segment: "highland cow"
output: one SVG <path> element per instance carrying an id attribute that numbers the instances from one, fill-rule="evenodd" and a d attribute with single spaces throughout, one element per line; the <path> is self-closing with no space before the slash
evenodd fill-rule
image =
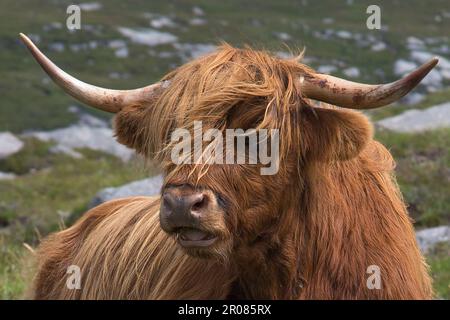
<path id="1" fill-rule="evenodd" d="M 40 247 L 38 255 L 39 268 L 33 285 L 36 299 L 203 299 L 241 298 L 250 299 L 430 299 L 433 295 L 426 263 L 418 249 L 412 224 L 393 175 L 394 161 L 385 147 L 373 140 L 372 126 L 362 113 L 349 109 L 371 109 L 390 104 L 411 91 L 438 62 L 434 59 L 396 82 L 382 85 L 361 84 L 318 73 L 294 59 L 279 59 L 263 51 L 234 48 L 224 43 L 217 51 L 186 64 L 168 74 L 158 83 L 139 89 L 125 91 L 100 88 L 81 82 L 62 71 L 40 52 L 28 38 L 22 35 L 24 42 L 50 77 L 68 93 L 88 105 L 115 113 L 115 131 L 119 142 L 160 163 L 165 176 L 160 198 L 130 198 L 112 201 L 90 210 L 72 227 L 49 236 Z M 173 146 L 170 134 L 179 127 L 192 133 L 194 121 L 201 121 L 204 129 L 279 129 L 279 168 L 275 175 L 260 175 L 261 164 L 174 164 L 169 155 Z M 82 275 L 81 290 L 69 290 L 66 286 L 66 271 L 69 265 L 79 265 Z M 379 270 L 380 287 L 369 286 L 368 271 Z"/>

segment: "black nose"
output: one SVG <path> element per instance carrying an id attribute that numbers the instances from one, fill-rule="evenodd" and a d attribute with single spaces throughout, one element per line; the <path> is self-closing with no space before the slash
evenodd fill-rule
<path id="1" fill-rule="evenodd" d="M 194 227 L 198 226 L 201 215 L 203 214 L 207 205 L 207 196 L 201 192 L 192 191 L 184 192 L 174 188 L 166 190 L 162 196 L 161 210 L 160 211 L 161 218 L 169 224 L 171 228 L 190 227 Z"/>

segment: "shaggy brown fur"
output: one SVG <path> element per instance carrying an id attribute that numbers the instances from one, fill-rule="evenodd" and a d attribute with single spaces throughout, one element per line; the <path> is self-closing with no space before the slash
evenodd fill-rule
<path id="1" fill-rule="evenodd" d="M 138 197 L 111 201 L 89 211 L 72 227 L 49 237 L 41 245 L 39 252 L 40 259 L 39 272 L 35 280 L 35 298 L 40 299 L 198 299 L 222 299 L 227 296 L 231 282 L 227 268 L 212 260 L 206 261 L 186 255 L 159 227 L 158 217 L 159 199 L 155 198 Z M 65 272 L 70 265 L 78 265 L 81 271 L 81 290 L 69 290 L 66 285 L 69 275 Z M 201 271 L 201 277 L 197 276 Z"/>
<path id="2" fill-rule="evenodd" d="M 116 133 L 119 141 L 145 155 L 160 161 L 166 175 L 165 186 L 187 185 L 214 193 L 222 202 L 223 214 L 210 214 L 201 227 L 221 238 L 212 248 L 197 250 L 181 249 L 172 238 L 160 230 L 157 219 L 158 201 L 141 198 L 124 199 L 103 205 L 90 211 L 73 227 L 51 236 L 40 248 L 40 267 L 35 284 L 37 298 L 207 298 L 332 299 L 427 299 L 433 297 L 428 269 L 416 245 L 413 227 L 392 174 L 394 163 L 388 151 L 372 139 L 372 129 L 367 119 L 360 113 L 327 106 L 316 107 L 303 97 L 297 82 L 298 76 L 314 72 L 296 60 L 280 60 L 264 52 L 236 49 L 224 44 L 217 52 L 184 65 L 163 78 L 171 83 L 147 105 L 129 106 L 116 116 Z M 280 130 L 280 170 L 273 176 L 260 176 L 260 165 L 174 165 L 170 160 L 170 134 L 176 128 L 192 129 L 195 120 L 203 120 L 203 130 L 210 128 L 276 128 Z M 83 271 L 82 290 L 70 291 L 65 288 L 66 269 L 69 264 L 79 265 Z M 367 288 L 367 268 L 371 265 L 380 266 L 382 285 L 380 290 Z"/>

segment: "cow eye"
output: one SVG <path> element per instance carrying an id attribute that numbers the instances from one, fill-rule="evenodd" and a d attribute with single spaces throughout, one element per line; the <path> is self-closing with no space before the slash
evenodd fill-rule
<path id="1" fill-rule="evenodd" d="M 224 196 L 216 192 L 215 194 L 216 196 L 217 202 L 222 209 L 226 209 L 228 207 L 228 203 L 226 199 L 225 200 Z"/>

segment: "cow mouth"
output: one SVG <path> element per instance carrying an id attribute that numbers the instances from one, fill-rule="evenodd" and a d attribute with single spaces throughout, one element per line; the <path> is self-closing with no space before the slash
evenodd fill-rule
<path id="1" fill-rule="evenodd" d="M 217 237 L 210 233 L 199 229 L 187 228 L 182 228 L 177 231 L 177 239 L 180 245 L 184 247 L 206 247 L 212 245 L 217 239 Z"/>

